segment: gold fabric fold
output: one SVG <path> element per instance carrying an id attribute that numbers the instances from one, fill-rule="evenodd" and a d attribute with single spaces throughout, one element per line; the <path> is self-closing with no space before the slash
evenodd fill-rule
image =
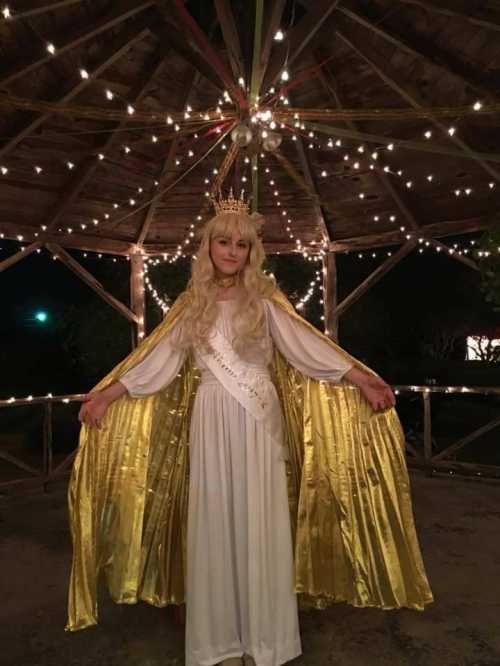
<path id="1" fill-rule="evenodd" d="M 427 580 L 415 530 L 402 429 L 395 409 L 376 414 L 354 386 L 316 381 L 298 372 L 275 348 L 271 370 L 284 413 L 289 457 L 287 464 L 290 512 L 295 549 L 295 580 L 300 606 L 321 608 L 342 600 L 356 606 L 422 609 L 434 599 Z M 110 406 L 100 430 L 83 426 L 68 493 L 73 550 L 67 630 L 77 630 L 98 623 L 97 594 L 99 574 L 104 572 L 110 594 L 117 603 L 134 603 L 141 599 L 157 606 L 183 603 L 186 562 L 187 505 L 189 478 L 189 424 L 199 376 L 191 353 L 175 379 L 165 390 L 137 400 L 124 395 Z M 103 389 L 144 358 L 181 315 L 190 295 L 182 293 L 162 323 L 94 388 Z M 281 291 L 277 290 L 272 300 L 359 367 L 375 374 L 299 316 Z"/>

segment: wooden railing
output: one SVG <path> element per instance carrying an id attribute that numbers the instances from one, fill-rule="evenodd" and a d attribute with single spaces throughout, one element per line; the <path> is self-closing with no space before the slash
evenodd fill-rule
<path id="1" fill-rule="evenodd" d="M 435 394 L 457 394 L 457 396 L 475 394 L 500 396 L 500 387 L 429 386 L 397 385 L 392 387 L 396 395 L 409 394 L 421 394 L 423 414 L 423 429 L 417 432 L 413 431 L 411 438 L 407 432 L 406 446 L 408 466 L 426 470 L 430 474 L 437 472 L 457 473 L 486 478 L 500 478 L 500 466 L 495 465 L 464 462 L 455 460 L 456 455 L 462 448 L 500 425 L 500 414 L 485 424 L 462 437 L 439 451 L 434 451 L 432 431 L 431 398 Z M 30 396 L 22 399 L 12 398 L 0 401 L 0 408 L 42 405 L 44 410 L 43 429 L 43 442 L 41 466 L 37 467 L 27 463 L 18 457 L 0 448 L 0 458 L 10 463 L 29 475 L 0 482 L 0 489 L 13 486 L 26 486 L 40 484 L 45 488 L 49 482 L 63 478 L 68 475 L 77 449 L 66 455 L 54 467 L 53 442 L 53 404 L 79 402 L 83 394 L 72 395 L 34 397 Z"/>

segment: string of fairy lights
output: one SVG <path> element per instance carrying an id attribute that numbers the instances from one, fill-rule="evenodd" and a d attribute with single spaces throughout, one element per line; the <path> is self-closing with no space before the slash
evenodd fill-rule
<path id="1" fill-rule="evenodd" d="M 249 121 L 258 128 L 262 139 L 279 127 L 294 141 L 302 139 L 310 150 L 337 150 L 344 166 L 340 172 L 323 169 L 317 175 L 319 181 L 345 174 L 346 165 L 352 173 L 379 170 L 385 173 L 405 180 L 404 185 L 409 189 L 414 189 L 418 184 L 417 179 L 404 170 L 391 167 L 388 157 L 394 154 L 397 147 L 396 141 L 370 149 L 364 144 L 350 147 L 354 154 L 350 152 L 341 153 L 348 143 L 339 138 L 327 137 L 322 141 L 296 110 L 292 116 L 286 112 L 290 102 L 286 93 L 295 84 L 286 63 L 280 75 L 281 88 L 272 86 L 261 97 L 258 107 L 253 109 Z M 200 128 L 208 129 L 205 137 L 212 132 L 221 134 L 223 121 L 234 116 L 236 109 L 228 91 L 224 90 L 215 108 L 197 112 L 187 103 L 183 111 L 165 113 L 162 124 L 157 127 L 170 130 L 167 139 L 179 132 L 186 141 L 183 154 L 174 155 L 173 162 L 176 168 L 196 161 L 197 157 L 193 145 L 200 137 Z M 158 178 L 151 177 L 137 187 L 127 201 L 111 202 L 109 210 L 102 213 L 101 217 L 91 217 L 87 223 L 80 222 L 81 232 L 92 231 L 101 224 L 119 224 L 121 219 L 114 220 L 111 215 L 119 209 L 144 206 L 140 199 L 160 185 Z M 289 239 L 295 242 L 296 250 L 307 260 L 321 261 L 324 248 L 319 251 L 314 240 L 307 246 L 294 234 L 292 219 L 287 210 L 282 208 L 278 212 L 284 219 L 284 227 Z M 108 102 L 119 101 L 129 117 L 141 117 L 141 111 L 136 109 L 135 105 L 108 86 L 103 89 L 103 96 Z M 449 248 L 439 242 L 418 238 L 419 253 L 432 246 L 436 252 L 444 251 L 466 255 L 473 250 L 469 247 L 460 248 L 457 244 Z M 189 245 L 194 234 L 195 224 L 190 224 L 175 253 L 163 255 L 163 260 L 172 263 L 184 256 L 183 248 Z M 270 176 L 270 168 L 266 165 L 265 170 L 274 205 L 279 209 L 282 205 L 275 179 Z M 457 197 L 469 197 L 478 191 L 478 185 L 473 188 L 461 185 L 450 192 Z M 146 269 L 145 273 L 146 285 L 154 299 L 159 298 Z M 152 143 L 161 143 L 161 132 L 154 133 L 151 125 L 147 129 Z M 45 43 L 46 52 L 53 56 L 57 56 L 57 47 L 52 40 Z M 88 68 L 81 66 L 78 71 L 82 81 L 93 78 Z M 123 157 L 134 153 L 129 143 L 122 143 L 120 150 Z M 16 171 L 18 167 L 1 164 L 0 175 L 7 176 L 11 170 Z M 415 233 L 407 232 L 405 226 L 401 226 L 402 241 L 417 237 Z M 434 173 L 428 173 L 423 183 L 436 183 L 441 179 Z M 303 307 L 312 296 L 309 288 L 305 295 L 299 299 L 298 307 Z M 477 99 L 471 106 L 472 112 L 481 112 L 484 104 Z M 456 122 L 447 127 L 447 134 L 453 138 L 458 131 Z M 422 138 L 430 142 L 433 138 L 435 130 L 425 129 Z M 33 172 L 38 176 L 46 172 L 45 167 L 34 163 Z M 286 32 L 279 28 L 275 35 L 275 41 L 284 41 Z M 67 159 L 65 165 L 68 170 L 74 170 L 77 166 L 75 159 Z M 217 174 L 217 168 L 213 167 L 212 172 L 205 177 L 204 184 L 209 184 L 213 175 Z M 12 11 L 6 6 L 2 12 L 5 19 L 13 18 Z M 377 252 L 369 253 L 357 252 L 356 256 L 361 259 L 366 256 L 377 257 Z M 373 214 L 373 222 L 382 222 L 383 214 Z M 394 224 L 397 220 L 397 215 L 388 213 L 388 221 Z M 491 191 L 497 187 L 493 180 L 484 185 Z M 479 258 L 491 256 L 488 250 L 476 253 Z M 100 162 L 108 158 L 105 154 L 97 152 L 96 157 Z M 357 194 L 360 200 L 366 199 L 367 194 L 362 191 Z M 73 227 L 67 226 L 63 231 L 69 234 L 74 232 Z M 26 242 L 21 233 L 17 238 L 19 242 Z M 245 81 L 241 79 L 237 83 L 245 89 Z M 249 179 L 246 173 L 242 178 L 242 185 Z M 165 308 L 165 303 L 161 298 L 157 303 Z M 47 231 L 46 225 L 40 225 L 41 232 Z M 230 109 L 224 112 L 223 105 L 230 105 Z M 154 260 L 146 259 L 145 266 L 149 265 Z M 320 281 L 317 276 L 313 284 L 318 285 Z M 247 165 L 251 160 L 246 156 L 244 161 Z M 195 222 L 200 222 L 202 218 L 198 215 Z M 224 142 L 222 150 L 228 149 Z M 207 189 L 205 196 L 211 195 Z"/>

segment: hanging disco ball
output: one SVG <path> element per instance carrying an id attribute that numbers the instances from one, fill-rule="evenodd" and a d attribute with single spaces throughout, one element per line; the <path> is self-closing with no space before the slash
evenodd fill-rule
<path id="1" fill-rule="evenodd" d="M 272 152 L 278 149 L 280 145 L 282 140 L 282 136 L 276 132 L 268 131 L 266 136 L 263 140 L 262 145 L 264 150 Z"/>
<path id="2" fill-rule="evenodd" d="M 253 136 L 252 132 L 248 126 L 241 123 L 236 126 L 231 132 L 231 138 L 233 142 L 237 145 L 241 147 L 248 146 L 252 140 Z"/>

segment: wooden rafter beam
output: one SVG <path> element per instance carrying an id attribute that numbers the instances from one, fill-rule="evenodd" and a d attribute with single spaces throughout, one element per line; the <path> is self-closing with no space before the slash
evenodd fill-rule
<path id="1" fill-rule="evenodd" d="M 33 252 L 39 249 L 42 245 L 42 241 L 35 241 L 21 250 L 0 262 L 0 272 L 6 269 L 20 261 L 31 254 Z"/>
<path id="2" fill-rule="evenodd" d="M 307 184 L 312 194 L 312 199 L 314 212 L 323 243 L 330 243 L 330 238 L 323 208 L 320 202 L 320 199 L 317 184 L 312 172 L 309 161 L 305 152 L 302 137 L 299 137 L 295 143 L 298 156 L 306 184 Z"/>
<path id="3" fill-rule="evenodd" d="M 464 19 L 478 26 L 496 31 L 500 31 L 500 6 L 497 1 L 495 12 L 491 8 L 491 2 L 488 3 L 489 7 L 480 7 L 475 3 L 470 2 L 470 0 L 397 0 L 401 3 L 418 6 L 430 12 L 437 13 L 456 18 Z"/>
<path id="4" fill-rule="evenodd" d="M 464 159 L 487 162 L 500 163 L 500 153 L 487 153 L 471 150 L 468 152 L 464 152 L 459 149 L 442 145 L 438 145 L 431 142 L 417 141 L 408 140 L 390 136 L 351 130 L 321 123 L 317 123 L 305 120 L 303 121 L 307 128 L 326 134 L 341 138 L 352 139 L 358 141 L 383 145 L 395 144 L 398 148 L 402 148 L 419 152 L 425 152 L 449 156 Z"/>
<path id="5" fill-rule="evenodd" d="M 127 241 L 105 237 L 82 234 L 73 232 L 72 234 L 45 234 L 44 239 L 45 243 L 52 242 L 60 244 L 61 246 L 85 251 L 125 256 L 129 255 L 135 248 L 135 244 Z M 19 236 L 23 236 L 23 242 L 34 242 L 39 241 L 42 233 L 38 227 L 16 223 L 8 222 L 0 222 L 0 228 L 6 239 L 19 240 Z"/>
<path id="6" fill-rule="evenodd" d="M 256 87 L 259 92 L 261 88 L 263 79 L 268 67 L 274 36 L 280 26 L 284 9 L 286 4 L 286 0 L 275 0 L 271 3 L 267 3 L 267 8 L 265 8 L 264 24 L 265 28 L 264 32 L 259 60 L 259 66 L 257 74 Z"/>
<path id="7" fill-rule="evenodd" d="M 352 30 L 352 25 L 342 17 L 338 17 L 336 33 L 355 53 L 372 67 L 382 80 L 394 90 L 414 108 L 424 108 L 419 96 L 412 88 L 399 74 L 390 63 L 383 59 L 369 44 L 357 30 Z M 463 155 L 467 155 L 474 160 L 493 178 L 500 183 L 500 172 L 495 169 L 487 162 L 481 158 L 463 141 L 458 136 L 448 137 L 455 144 L 463 151 Z M 432 117 L 430 121 L 442 132 L 443 136 L 447 136 L 447 128 L 438 120 Z"/>
<path id="8" fill-rule="evenodd" d="M 117 7 L 113 10 L 105 17 L 97 21 L 88 29 L 79 29 L 69 37 L 55 40 L 56 45 L 56 50 L 54 54 L 40 50 L 41 56 L 28 62 L 21 62 L 12 70 L 1 76 L 0 81 L 0 88 L 5 88 L 21 77 L 30 72 L 77 47 L 92 39 L 98 35 L 118 25 L 127 19 L 143 11 L 154 4 L 154 0 L 147 0 L 140 2 L 130 0 L 123 6 Z"/>
<path id="9" fill-rule="evenodd" d="M 340 316 L 360 298 L 387 273 L 414 249 L 417 244 L 417 240 L 410 240 L 403 245 L 398 251 L 393 254 L 382 264 L 376 269 L 337 306 L 336 315 Z"/>
<path id="10" fill-rule="evenodd" d="M 418 236 L 423 239 L 440 238 L 478 232 L 488 228 L 496 221 L 491 217 L 480 217 L 461 220 L 444 221 L 425 225 L 419 229 Z M 405 236 L 399 229 L 354 237 L 349 237 L 330 242 L 330 251 L 342 252 L 343 251 L 362 250 L 400 244 L 405 241 Z"/>
<path id="11" fill-rule="evenodd" d="M 230 0 L 214 0 L 215 7 L 221 28 L 224 41 L 227 49 L 227 53 L 233 74 L 237 82 L 240 77 L 245 78 L 245 71 L 240 41 L 236 24 L 230 2 Z"/>
<path id="12" fill-rule="evenodd" d="M 61 196 L 54 210 L 48 215 L 43 224 L 47 227 L 48 231 L 52 231 L 67 210 L 77 198 L 86 184 L 94 174 L 100 163 L 95 156 L 90 156 L 78 169 L 69 185 Z M 140 102 L 153 82 L 165 65 L 165 49 L 162 45 L 145 64 L 143 69 L 144 73 L 141 81 L 137 83 L 128 96 L 129 102 L 134 105 Z M 112 148 L 113 144 L 120 135 L 121 130 L 127 125 L 127 121 L 122 121 L 117 124 L 97 151 L 105 155 Z"/>
<path id="13" fill-rule="evenodd" d="M 234 80 L 232 75 L 213 47 L 209 39 L 189 12 L 184 4 L 184 0 L 170 0 L 169 5 L 170 10 L 174 11 L 181 26 L 183 26 L 193 39 L 198 49 L 220 79 L 233 98 L 239 105 L 243 109 L 248 107 L 248 103 L 242 88 Z"/>
<path id="14" fill-rule="evenodd" d="M 419 225 L 410 209 L 402 199 L 384 172 L 379 170 L 374 170 L 374 176 L 383 189 L 389 194 L 404 217 L 412 229 L 418 229 Z M 343 109 L 343 103 L 338 90 L 334 79 L 329 68 L 325 67 L 324 69 L 320 70 L 319 77 L 320 82 L 326 91 L 330 96 L 338 109 Z M 351 120 L 347 120 L 346 124 L 348 128 L 355 132 L 359 131 L 357 124 Z M 317 63 L 321 60 L 321 56 L 315 56 Z"/>
<path id="15" fill-rule="evenodd" d="M 371 20 L 358 11 L 354 11 L 350 8 L 340 6 L 338 11 L 356 24 L 361 26 L 399 49 L 419 58 L 432 66 L 440 69 L 456 78 L 463 84 L 475 90 L 486 97 L 496 97 L 498 93 L 498 86 L 493 86 L 484 81 L 484 77 L 478 72 L 474 72 L 471 67 L 465 65 L 451 54 L 442 50 L 434 43 L 426 45 L 425 40 L 421 35 L 411 34 L 401 34 L 381 25 L 377 20 Z"/>
<path id="16" fill-rule="evenodd" d="M 12 21 L 28 18 L 48 12 L 54 11 L 75 4 L 80 3 L 84 0 L 60 0 L 57 2 L 53 2 L 49 4 L 39 6 L 34 8 L 16 11 L 10 10 L 11 12 L 10 16 L 7 20 Z"/>
<path id="17" fill-rule="evenodd" d="M 115 239 L 106 237 L 85 235 L 73 232 L 72 234 L 59 235 L 53 234 L 45 238 L 45 242 L 53 242 L 65 247 L 85 251 L 115 255 L 128 256 L 137 250 L 137 246 L 127 240 Z M 437 222 L 420 227 L 419 237 L 427 240 L 480 232 L 498 223 L 498 219 L 491 216 Z M 358 251 L 379 247 L 386 247 L 392 245 L 400 245 L 406 241 L 403 233 L 399 229 L 339 239 L 330 242 L 328 250 L 332 252 Z M 28 244 L 39 240 L 40 233 L 37 227 L 10 222 L 1 222 L 0 227 L 1 231 L 6 239 L 18 240 L 18 236 L 22 235 Z M 149 256 L 160 255 L 166 252 L 176 252 L 178 241 L 173 241 L 168 243 L 152 242 L 143 245 L 143 252 Z M 267 252 L 297 253 L 297 247 L 295 243 L 286 242 L 282 243 L 264 243 Z"/>
<path id="18" fill-rule="evenodd" d="M 118 60 L 134 46 L 136 42 L 140 41 L 148 32 L 144 25 L 143 20 L 139 19 L 140 21 L 132 26 L 128 26 L 117 35 L 104 49 L 104 55 L 99 65 L 97 65 L 89 75 L 88 79 L 83 79 L 71 88 L 68 92 L 58 99 L 58 103 L 63 105 L 78 95 L 90 84 L 101 75 L 104 71 Z M 4 144 L 0 149 L 0 158 L 3 158 L 23 140 L 39 128 L 47 119 L 51 117 L 52 112 L 48 112 L 37 115 L 30 121 L 15 135 Z"/>
<path id="19" fill-rule="evenodd" d="M 253 108 L 258 105 L 260 88 L 261 75 L 260 62 L 262 38 L 262 28 L 264 12 L 264 0 L 256 0 L 255 23 L 254 29 L 253 52 L 250 91 L 250 106 Z"/>
<path id="20" fill-rule="evenodd" d="M 262 89 L 263 93 L 276 82 L 284 66 L 291 66 L 299 56 L 318 33 L 337 6 L 340 0 L 332 0 L 325 4 L 324 2 L 319 3 L 315 2 L 308 5 L 309 11 L 289 32 L 285 41 L 280 43 L 274 50 L 269 62 Z"/>
<path id="21" fill-rule="evenodd" d="M 84 282 L 90 287 L 105 301 L 130 321 L 136 323 L 138 322 L 138 317 L 127 307 L 106 290 L 98 280 L 77 261 L 70 255 L 59 245 L 56 243 L 47 242 L 46 245 L 47 249 L 71 270 Z"/>

